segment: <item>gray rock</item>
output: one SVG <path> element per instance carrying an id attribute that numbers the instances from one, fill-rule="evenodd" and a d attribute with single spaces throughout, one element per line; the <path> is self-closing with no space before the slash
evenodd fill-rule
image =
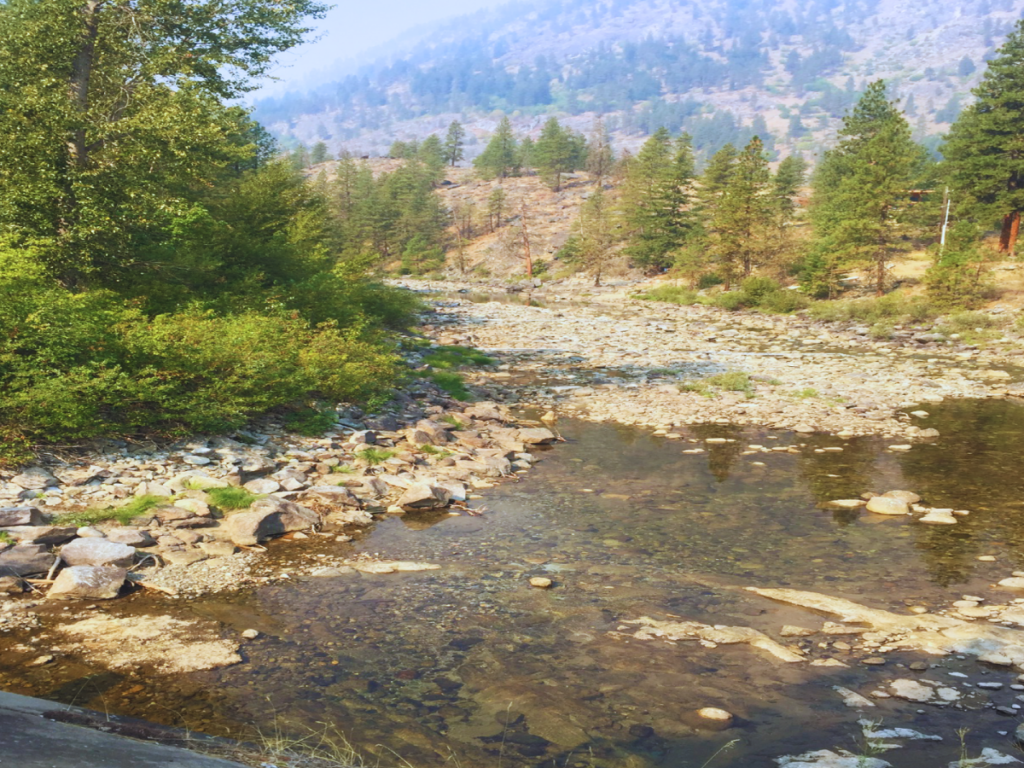
<path id="1" fill-rule="evenodd" d="M 13 477 L 11 481 L 16 485 L 26 490 L 39 490 L 59 484 L 59 481 L 48 471 L 40 467 L 32 467 Z"/>
<path id="2" fill-rule="evenodd" d="M 134 495 L 138 497 L 147 496 L 151 496 L 168 497 L 173 495 L 173 491 L 163 484 L 153 481 L 146 481 L 139 484 L 136 488 Z"/>
<path id="3" fill-rule="evenodd" d="M 899 490 L 887 491 L 882 496 L 885 498 L 899 499 L 907 504 L 916 504 L 921 501 L 921 497 L 917 494 L 909 491 Z"/>
<path id="4" fill-rule="evenodd" d="M 360 430 L 362 431 L 357 431 L 349 437 L 350 441 L 357 444 L 375 445 L 377 441 L 377 434 L 372 430 Z"/>
<path id="5" fill-rule="evenodd" d="M 360 501 L 346 488 L 342 486 L 315 486 L 307 490 L 307 495 L 311 495 L 316 496 L 330 503 L 342 506 L 353 507 L 361 507 Z"/>
<path id="6" fill-rule="evenodd" d="M 156 542 L 148 532 L 133 528 L 119 528 L 108 531 L 107 540 L 133 547 L 142 547 L 142 548 L 154 546 Z"/>
<path id="7" fill-rule="evenodd" d="M 207 457 L 193 454 L 187 454 L 182 457 L 182 462 L 195 466 L 203 466 L 211 464 L 211 459 Z"/>
<path id="8" fill-rule="evenodd" d="M 92 526 L 84 526 L 77 529 L 76 533 L 78 537 L 87 538 L 105 538 L 105 534 L 100 530 Z"/>
<path id="9" fill-rule="evenodd" d="M 63 569 L 58 575 L 47 595 L 47 599 L 109 599 L 116 598 L 125 580 L 127 573 L 123 568 L 104 566 L 77 565 Z"/>
<path id="10" fill-rule="evenodd" d="M 528 429 L 521 429 L 516 432 L 516 439 L 528 445 L 539 445 L 548 444 L 556 441 L 556 436 L 549 430 L 545 428 L 530 428 Z"/>
<path id="11" fill-rule="evenodd" d="M 465 414 L 473 418 L 488 421 L 499 421 L 503 422 L 508 420 L 508 413 L 507 409 L 494 403 L 488 402 L 481 402 L 470 406 L 463 410 Z"/>
<path id="12" fill-rule="evenodd" d="M 5 529 L 10 537 L 22 544 L 34 544 L 57 545 L 67 542 L 76 537 L 78 529 L 74 526 L 47 526 L 19 526 Z"/>
<path id="13" fill-rule="evenodd" d="M 0 553 L 0 576 L 34 576 L 45 575 L 55 562 L 56 558 L 45 545 L 30 544 L 28 545 L 18 545 Z"/>
<path id="14" fill-rule="evenodd" d="M 23 507 L 8 507 L 0 508 L 0 528 L 14 526 L 39 526 L 45 524 L 45 518 L 37 508 L 29 506 Z"/>
<path id="15" fill-rule="evenodd" d="M 421 483 L 417 483 L 410 486 L 397 501 L 397 506 L 409 511 L 427 510 L 444 508 L 451 502 L 451 493 L 446 489 Z"/>
<path id="16" fill-rule="evenodd" d="M 207 542 L 200 542 L 198 546 L 200 550 L 210 557 L 223 557 L 233 555 L 237 550 L 236 545 L 228 541 L 211 541 Z"/>
<path id="17" fill-rule="evenodd" d="M 60 552 L 61 560 L 71 566 L 112 566 L 123 568 L 131 566 L 134 561 L 135 549 L 127 545 L 103 539 L 87 538 L 89 539 L 77 539 L 63 546 Z"/>
<path id="18" fill-rule="evenodd" d="M 195 514 L 192 510 L 176 506 L 167 505 L 157 507 L 152 510 L 154 516 L 161 525 L 173 528 L 192 528 L 210 525 L 216 521 L 210 516 L 202 516 Z"/>
<path id="19" fill-rule="evenodd" d="M 257 478 L 246 483 L 242 486 L 251 493 L 261 495 L 274 493 L 280 490 L 281 487 L 279 483 L 269 478 Z"/>
<path id="20" fill-rule="evenodd" d="M 232 541 L 239 546 L 252 546 L 271 537 L 289 532 L 308 529 L 320 523 L 319 515 L 307 508 L 279 498 L 266 498 L 253 503 L 249 511 L 235 514 L 225 519 L 222 525 Z"/>

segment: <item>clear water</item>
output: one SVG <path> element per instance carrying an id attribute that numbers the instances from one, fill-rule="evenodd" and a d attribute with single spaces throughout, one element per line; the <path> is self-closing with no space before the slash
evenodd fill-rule
<path id="1" fill-rule="evenodd" d="M 885 441 L 811 437 L 729 427 L 691 428 L 687 438 L 727 437 L 737 442 L 706 446 L 705 455 L 683 455 L 694 443 L 661 439 L 633 428 L 572 422 L 560 424 L 567 442 L 548 452 L 525 480 L 488 491 L 484 517 L 388 518 L 354 544 L 316 544 L 330 554 L 366 553 L 443 563 L 440 572 L 307 579 L 172 607 L 174 611 L 222 621 L 232 632 L 255 626 L 264 636 L 245 646 L 246 664 L 211 672 L 141 681 L 72 666 L 48 681 L 24 670 L 6 684 L 56 698 L 193 728 L 237 735 L 251 724 L 296 731 L 330 721 L 370 754 L 392 750 L 416 766 L 701 766 L 726 743 L 738 741 L 711 765 L 767 768 L 778 755 L 828 747 L 857 748 L 857 713 L 845 707 L 831 686 L 842 685 L 868 692 L 872 683 L 900 676 L 894 665 L 918 660 L 914 654 L 895 655 L 885 667 L 863 667 L 855 654 L 840 672 L 783 664 L 748 646 L 644 643 L 615 634 L 623 621 L 645 616 L 754 627 L 775 636 L 786 622 L 814 626 L 810 615 L 738 591 L 737 586 L 785 586 L 841 596 L 899 612 L 911 604 L 941 607 L 965 593 L 992 594 L 989 584 L 1024 566 L 1024 477 L 1019 468 L 1024 442 L 1024 406 L 1006 401 L 971 401 L 927 406 L 943 438 L 905 453 L 888 452 Z M 976 700 L 964 711 L 882 701 L 869 717 L 945 736 L 946 762 L 959 756 L 954 729 L 968 726 L 970 749 L 1008 746 L 998 732 L 1016 725 Z M 909 520 L 818 508 L 819 502 L 894 489 L 914 490 L 932 505 L 972 510 L 957 526 L 924 526 Z M 736 726 L 716 734 L 693 727 L 693 710 L 719 706 L 737 715 Z M 892 760 L 906 768 L 940 765 L 933 753 L 910 750 Z M 801 445 L 799 453 L 741 454 L 747 445 Z M 552 590 L 531 589 L 526 580 L 538 574 L 555 580 Z M 148 597 L 112 605 L 112 610 L 144 610 Z M 311 543 L 275 544 L 275 558 Z M 975 661 L 942 661 L 977 676 Z M 993 703 L 1009 704 L 1014 693 L 992 693 Z M 843 453 L 813 453 L 826 445 L 843 445 Z M 979 562 L 978 555 L 995 555 L 998 562 Z"/>

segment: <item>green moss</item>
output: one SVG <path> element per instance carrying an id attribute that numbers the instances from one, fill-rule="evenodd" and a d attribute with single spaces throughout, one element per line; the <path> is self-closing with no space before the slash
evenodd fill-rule
<path id="1" fill-rule="evenodd" d="M 220 488 L 210 488 L 205 491 L 212 505 L 223 510 L 231 510 L 247 508 L 254 502 L 264 497 L 250 493 L 247 489 L 237 487 L 224 487 Z"/>
<path id="2" fill-rule="evenodd" d="M 100 522 L 114 520 L 126 525 L 136 518 L 144 514 L 153 508 L 165 503 L 169 503 L 169 499 L 165 497 L 147 495 L 134 498 L 126 504 L 119 507 L 111 507 L 100 509 L 89 509 L 77 512 L 68 513 L 58 516 L 55 524 L 69 526 L 86 526 Z"/>
<path id="3" fill-rule="evenodd" d="M 475 365 L 480 366 L 493 365 L 496 361 L 478 350 L 461 346 L 442 346 L 431 352 L 424 357 L 424 363 L 436 369 L 448 370 L 465 366 Z"/>
<path id="4" fill-rule="evenodd" d="M 465 384 L 464 379 L 458 373 L 452 372 L 440 371 L 431 374 L 427 377 L 441 389 L 454 399 L 460 401 L 465 401 L 470 399 L 471 395 Z"/>

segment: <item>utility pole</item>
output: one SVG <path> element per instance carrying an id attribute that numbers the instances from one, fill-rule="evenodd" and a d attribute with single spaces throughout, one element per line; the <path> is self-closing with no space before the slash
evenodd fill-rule
<path id="1" fill-rule="evenodd" d="M 949 190 L 946 186 L 945 194 L 946 202 L 944 219 L 941 233 L 940 244 L 940 260 L 943 253 L 946 240 L 949 216 L 951 205 L 951 198 L 949 195 Z"/>

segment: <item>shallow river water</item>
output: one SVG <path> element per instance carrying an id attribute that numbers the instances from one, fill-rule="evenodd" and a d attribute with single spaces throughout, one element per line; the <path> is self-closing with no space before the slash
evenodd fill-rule
<path id="1" fill-rule="evenodd" d="M 222 621 L 232 632 L 255 627 L 262 636 L 245 646 L 246 663 L 217 671 L 141 681 L 100 674 L 93 683 L 33 692 L 119 712 L 212 732 L 239 735 L 249 723 L 301 733 L 319 723 L 333 723 L 366 752 L 400 755 L 414 766 L 701 766 L 731 741 L 710 765 L 767 768 L 776 756 L 814 749 L 862 747 L 856 712 L 846 708 L 832 686 L 841 685 L 866 693 L 921 656 L 893 653 L 884 667 L 863 667 L 859 656 L 832 649 L 824 654 L 850 663 L 839 671 L 780 662 L 754 647 L 635 641 L 623 622 L 645 616 L 754 627 L 776 637 L 783 623 L 819 627 L 822 618 L 741 592 L 742 586 L 783 586 L 821 592 L 900 612 L 912 604 L 941 608 L 965 594 L 992 594 L 991 583 L 1024 566 L 1024 406 L 1006 401 L 970 401 L 927 406 L 942 438 L 904 453 L 889 452 L 885 441 L 797 435 L 727 427 L 690 428 L 682 441 L 655 437 L 638 429 L 573 422 L 559 424 L 566 442 L 547 452 L 525 479 L 486 492 L 484 516 L 387 518 L 354 544 L 315 544 L 333 555 L 360 552 L 440 563 L 438 572 L 300 579 L 234 595 L 173 605 L 176 612 Z M 959 755 L 955 729 L 969 727 L 968 747 L 1011 749 L 999 730 L 1012 731 L 1017 722 L 986 708 L 987 694 L 955 710 L 882 700 L 869 718 L 943 735 L 946 753 L 909 749 L 886 757 L 904 768 L 944 765 Z M 913 490 L 934 506 L 971 510 L 956 526 L 932 526 L 855 511 L 824 511 L 819 502 L 894 489 Z M 693 712 L 711 705 L 734 713 L 735 726 L 719 733 L 698 728 Z M 967 660 L 930 660 L 947 668 L 1011 683 L 1010 675 Z M 739 455 L 750 445 L 795 446 L 795 451 Z M 311 546 L 309 541 L 275 544 L 272 556 L 287 559 L 289 548 Z M 555 582 L 549 591 L 529 587 L 530 576 L 547 576 Z M 991 704 L 1011 704 L 1014 691 L 992 692 Z M 814 453 L 825 446 L 843 446 L 843 452 Z M 709 437 L 736 442 L 702 444 Z"/>

